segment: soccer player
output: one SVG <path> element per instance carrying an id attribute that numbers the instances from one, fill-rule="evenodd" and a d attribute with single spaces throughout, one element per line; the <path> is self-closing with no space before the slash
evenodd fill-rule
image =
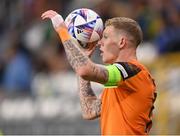
<path id="1" fill-rule="evenodd" d="M 81 106 L 82 110 L 82 114 L 85 119 L 93 119 L 100 116 L 101 132 L 102 135 L 113 135 L 128 134 L 147 135 L 151 127 L 152 123 L 152 111 L 154 107 L 153 104 L 155 100 L 156 96 L 156 88 L 153 80 L 150 74 L 146 68 L 137 60 L 136 54 L 136 50 L 138 46 L 142 41 L 142 32 L 140 27 L 137 22 L 129 18 L 122 17 L 118 17 L 107 20 L 105 24 L 105 30 L 104 28 L 102 39 L 97 42 L 100 48 L 103 62 L 109 65 L 104 65 L 94 64 L 89 57 L 93 51 L 93 49 L 83 51 L 75 41 L 71 37 L 68 33 L 67 27 L 65 26 L 64 21 L 61 15 L 52 10 L 50 10 L 43 13 L 41 17 L 44 19 L 48 18 L 51 19 L 52 23 L 62 42 L 67 56 L 68 60 L 72 67 L 79 77 L 79 93 Z M 101 97 L 97 97 L 91 88 L 90 81 L 96 82 L 100 83 L 104 85 L 104 89 L 102 92 Z"/>

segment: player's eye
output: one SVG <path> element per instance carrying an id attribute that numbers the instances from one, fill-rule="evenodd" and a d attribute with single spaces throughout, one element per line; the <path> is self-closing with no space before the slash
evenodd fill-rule
<path id="1" fill-rule="evenodd" d="M 105 33 L 103 36 L 104 39 L 107 39 L 108 37 Z"/>

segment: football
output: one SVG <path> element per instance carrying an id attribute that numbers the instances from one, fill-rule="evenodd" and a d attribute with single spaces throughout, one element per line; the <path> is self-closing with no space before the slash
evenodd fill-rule
<path id="1" fill-rule="evenodd" d="M 88 43 L 92 43 L 98 41 L 101 37 L 103 30 L 103 22 L 100 16 L 94 11 L 90 9 L 85 8 L 81 8 L 73 11 L 66 17 L 65 22 L 66 25 L 68 29 L 68 31 L 71 35 L 73 37 L 79 42 L 80 46 L 84 48 L 88 48 Z"/>

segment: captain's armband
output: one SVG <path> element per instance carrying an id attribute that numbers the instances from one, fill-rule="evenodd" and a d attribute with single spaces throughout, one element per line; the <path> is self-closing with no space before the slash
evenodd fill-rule
<path id="1" fill-rule="evenodd" d="M 108 80 L 106 84 L 104 84 L 105 88 L 117 87 L 119 82 L 122 80 L 121 73 L 118 68 L 114 65 L 110 65 L 106 66 L 106 67 L 108 71 Z"/>

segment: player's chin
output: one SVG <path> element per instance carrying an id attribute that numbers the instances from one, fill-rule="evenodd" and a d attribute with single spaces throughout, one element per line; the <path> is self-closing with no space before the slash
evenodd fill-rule
<path id="1" fill-rule="evenodd" d="M 109 58 L 104 56 L 106 55 L 102 54 L 101 56 L 102 58 L 102 62 L 106 64 L 112 64 L 114 62 Z"/>
<path id="2" fill-rule="evenodd" d="M 102 58 L 102 62 L 106 64 L 108 62 L 104 56 L 102 52 L 101 56 Z"/>

